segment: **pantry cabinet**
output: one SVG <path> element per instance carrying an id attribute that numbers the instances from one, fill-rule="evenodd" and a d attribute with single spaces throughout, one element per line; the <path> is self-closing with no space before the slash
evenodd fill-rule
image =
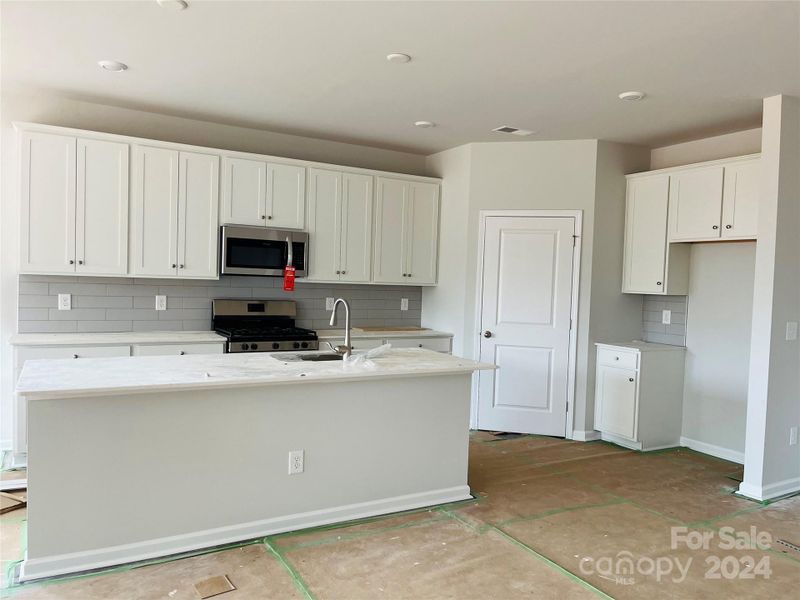
<path id="1" fill-rule="evenodd" d="M 319 169 L 309 169 L 308 216 L 308 230 L 310 239 L 309 281 L 369 282 L 371 273 L 373 187 L 373 178 L 367 175 Z"/>
<path id="2" fill-rule="evenodd" d="M 154 277 L 181 277 L 199 279 L 217 278 L 219 160 L 217 156 L 179 151 L 157 147 L 135 146 L 133 163 L 132 255 L 131 270 L 136 275 Z"/>
<path id="3" fill-rule="evenodd" d="M 374 282 L 418 285 L 435 284 L 437 273 L 439 190 L 437 185 L 423 182 L 406 181 L 392 178 L 378 177 L 376 197 L 373 278 Z"/>
<path id="4" fill-rule="evenodd" d="M 684 359 L 685 348 L 641 342 L 618 344 L 597 344 L 597 356 L 595 390 L 595 429 L 601 432 L 601 438 L 638 450 L 652 450 L 680 445 L 682 418 Z"/>
<path id="5" fill-rule="evenodd" d="M 128 228 L 128 198 L 129 146 L 123 143 L 34 132 L 22 132 L 21 139 L 21 250 L 20 272 L 25 273 L 104 275 L 126 274 L 127 270 Z"/>
<path id="6" fill-rule="evenodd" d="M 223 178 L 220 224 L 259 225 L 280 228 L 303 229 L 305 225 L 305 199 L 306 169 L 301 166 L 225 156 L 223 160 Z"/>

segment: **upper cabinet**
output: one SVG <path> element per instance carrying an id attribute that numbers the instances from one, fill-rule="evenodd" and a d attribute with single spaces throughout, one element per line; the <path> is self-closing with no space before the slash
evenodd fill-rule
<path id="1" fill-rule="evenodd" d="M 755 239 L 757 232 L 759 169 L 760 160 L 756 157 L 745 157 L 633 175 L 628 177 L 625 252 L 623 271 L 623 293 L 686 294 L 688 283 L 688 262 L 689 242 Z"/>
<path id="2" fill-rule="evenodd" d="M 261 225 L 279 228 L 303 229 L 305 225 L 305 194 L 306 168 L 301 166 L 230 157 L 225 156 L 223 160 L 223 176 L 220 220 L 221 224 Z"/>
<path id="3" fill-rule="evenodd" d="M 155 147 L 135 146 L 133 159 L 132 242 L 131 270 L 135 275 L 155 277 L 217 278 L 219 157 L 213 155 L 185 152 Z"/>
<path id="4" fill-rule="evenodd" d="M 439 192 L 438 185 L 424 182 L 406 181 L 392 178 L 378 177 L 375 216 L 373 278 L 374 282 L 420 285 L 436 283 L 438 236 Z"/>
<path id="5" fill-rule="evenodd" d="M 127 269 L 128 225 L 128 175 L 129 169 L 128 144 L 35 132 L 22 132 L 20 140 L 21 158 L 21 252 L 20 269 L 22 273 L 69 273 L 89 275 L 125 274 Z"/>
<path id="6" fill-rule="evenodd" d="M 309 169 L 308 212 L 308 230 L 310 238 L 309 281 L 369 282 L 371 273 L 372 243 L 373 176 L 320 169 Z"/>

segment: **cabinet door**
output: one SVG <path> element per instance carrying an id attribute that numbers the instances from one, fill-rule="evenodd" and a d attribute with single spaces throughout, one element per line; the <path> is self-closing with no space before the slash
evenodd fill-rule
<path id="1" fill-rule="evenodd" d="M 754 160 L 734 164 L 725 167 L 722 219 L 722 237 L 729 239 L 753 239 L 757 237 L 760 169 L 760 160 Z"/>
<path id="2" fill-rule="evenodd" d="M 720 235 L 720 228 L 723 182 L 723 166 L 698 168 L 672 174 L 670 182 L 669 219 L 669 241 L 693 241 L 718 239 Z"/>
<path id="3" fill-rule="evenodd" d="M 399 180 L 378 177 L 377 182 L 377 192 L 375 210 L 373 281 L 388 283 L 408 283 L 407 246 L 409 239 L 408 231 L 409 219 L 409 183 Z"/>
<path id="4" fill-rule="evenodd" d="M 21 253 L 20 271 L 24 273 L 71 273 L 75 271 L 75 217 L 76 183 L 76 138 L 57 135 L 23 132 L 20 139 L 21 163 Z"/>
<path id="5" fill-rule="evenodd" d="M 663 293 L 665 281 L 667 215 L 669 180 L 668 175 L 662 175 L 628 180 L 626 215 L 626 223 L 623 284 L 623 292 L 632 293 Z"/>
<path id="6" fill-rule="evenodd" d="M 86 139 L 77 139 L 77 148 L 76 253 L 77 257 L 76 272 L 80 274 L 126 274 L 128 270 L 128 209 L 129 148 L 128 144 Z"/>
<path id="7" fill-rule="evenodd" d="M 373 176 L 344 173 L 342 183 L 342 197 L 341 254 L 340 265 L 341 271 L 340 280 L 351 282 L 369 282 L 371 275 L 372 253 L 372 218 L 373 196 Z"/>
<path id="8" fill-rule="evenodd" d="M 131 270 L 134 274 L 152 276 L 173 276 L 177 274 L 178 164 L 178 152 L 162 148 L 143 146 L 136 146 L 133 150 L 132 236 L 131 245 L 132 249 Z"/>
<path id="9" fill-rule="evenodd" d="M 600 412 L 599 429 L 604 432 L 615 434 L 632 440 L 636 440 L 637 394 L 637 372 L 633 370 L 616 368 L 599 365 L 597 369 L 597 396 L 600 401 Z"/>
<path id="10" fill-rule="evenodd" d="M 266 221 L 266 206 L 267 164 L 262 161 L 223 157 L 223 175 L 222 196 L 220 216 L 220 224 L 255 225 L 264 225 Z"/>
<path id="11" fill-rule="evenodd" d="M 432 284 L 436 282 L 437 268 L 438 220 L 439 209 L 438 194 L 438 185 L 426 183 L 410 183 L 410 199 L 411 205 L 408 249 L 407 254 L 407 282 L 417 284 Z"/>
<path id="12" fill-rule="evenodd" d="M 341 207 L 342 176 L 340 172 L 318 169 L 309 169 L 308 225 L 309 239 L 309 255 L 308 276 L 309 280 L 326 281 L 338 281 L 340 277 L 341 219 L 342 212 Z"/>
<path id="13" fill-rule="evenodd" d="M 305 168 L 293 165 L 275 164 L 269 164 L 267 170 L 267 221 L 269 226 L 283 228 L 303 229 L 305 225 Z"/>
<path id="14" fill-rule="evenodd" d="M 180 157 L 178 205 L 178 276 L 190 278 L 218 278 L 218 207 L 219 157 L 211 155 L 181 152 Z"/>

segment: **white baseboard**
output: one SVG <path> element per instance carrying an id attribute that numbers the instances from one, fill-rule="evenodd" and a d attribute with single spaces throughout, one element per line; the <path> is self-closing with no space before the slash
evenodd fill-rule
<path id="1" fill-rule="evenodd" d="M 471 498 L 469 487 L 465 485 L 319 510 L 300 513 L 195 532 L 79 552 L 25 559 L 20 568 L 20 581 L 27 581 L 151 559 L 285 532 L 419 508 Z"/>
<path id="2" fill-rule="evenodd" d="M 642 451 L 642 446 L 641 442 L 637 442 L 612 434 L 605 432 L 601 432 L 601 439 L 608 442 L 614 443 L 621 446 L 634 450 Z"/>
<path id="3" fill-rule="evenodd" d="M 595 430 L 573 430 L 571 439 L 575 441 L 580 441 L 585 442 L 597 440 L 601 439 L 600 432 Z"/>
<path id="4" fill-rule="evenodd" d="M 27 488 L 27 478 L 21 478 L 19 479 L 12 479 L 4 480 L 0 481 L 0 491 L 10 491 L 23 489 Z"/>
<path id="5" fill-rule="evenodd" d="M 740 464 L 744 464 L 744 453 L 682 436 L 680 439 L 680 444 L 693 450 L 719 458 Z"/>
<path id="6" fill-rule="evenodd" d="M 745 482 L 741 483 L 738 490 L 738 494 L 759 501 L 764 501 L 800 492 L 800 477 L 784 480 L 763 486 L 755 485 Z"/>

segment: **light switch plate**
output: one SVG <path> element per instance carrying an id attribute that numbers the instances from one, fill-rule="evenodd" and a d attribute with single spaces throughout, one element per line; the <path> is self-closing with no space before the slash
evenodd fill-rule
<path id="1" fill-rule="evenodd" d="M 408 311 L 409 307 L 408 309 L 409 303 L 408 298 L 401 298 L 401 303 L 400 310 L 403 311 Z"/>
<path id="2" fill-rule="evenodd" d="M 58 294 L 58 310 L 71 310 L 71 294 L 65 293 L 63 294 Z"/>
<path id="3" fill-rule="evenodd" d="M 793 341 L 798 339 L 798 322 L 794 321 L 789 321 L 786 325 L 786 341 Z"/>
<path id="4" fill-rule="evenodd" d="M 325 306 L 326 310 L 333 310 L 335 299 L 334 297 L 326 297 L 325 302 L 326 302 Z"/>
<path id="5" fill-rule="evenodd" d="M 167 295 L 155 295 L 155 311 L 165 311 L 167 308 Z"/>
<path id="6" fill-rule="evenodd" d="M 671 324 L 671 310 L 662 310 L 662 324 Z"/>

